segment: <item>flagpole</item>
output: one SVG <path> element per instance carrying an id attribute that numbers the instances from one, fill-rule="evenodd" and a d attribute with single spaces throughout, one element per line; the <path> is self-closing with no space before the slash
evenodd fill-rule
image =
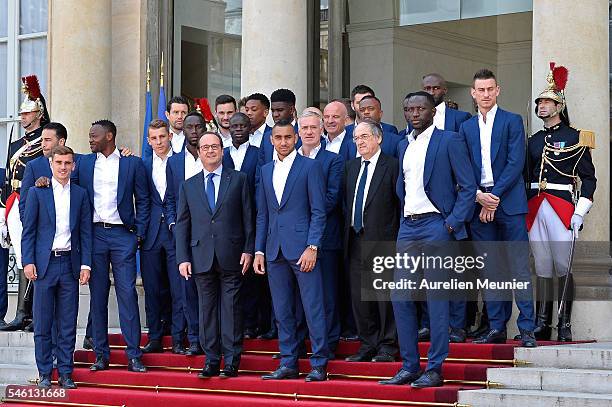
<path id="1" fill-rule="evenodd" d="M 151 73 L 150 66 L 150 60 L 148 56 L 147 58 L 147 69 L 146 74 L 147 72 L 146 81 L 146 91 L 149 92 L 150 92 Z"/>
<path id="2" fill-rule="evenodd" d="M 164 85 L 164 59 L 163 50 L 161 53 L 160 76 L 160 87 L 163 87 Z"/>

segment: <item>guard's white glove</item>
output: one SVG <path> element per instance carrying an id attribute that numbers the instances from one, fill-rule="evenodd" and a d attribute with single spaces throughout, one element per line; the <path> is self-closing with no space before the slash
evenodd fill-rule
<path id="1" fill-rule="evenodd" d="M 10 247 L 10 240 L 8 232 L 8 228 L 6 224 L 5 213 L 5 208 L 0 208 L 0 247 L 7 249 Z"/>
<path id="2" fill-rule="evenodd" d="M 576 213 L 572 215 L 571 222 L 571 228 L 576 239 L 579 237 L 579 231 L 583 224 L 583 216 L 580 215 Z"/>

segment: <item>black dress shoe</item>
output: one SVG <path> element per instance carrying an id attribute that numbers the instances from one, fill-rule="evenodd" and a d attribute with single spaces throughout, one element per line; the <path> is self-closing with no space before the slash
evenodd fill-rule
<path id="1" fill-rule="evenodd" d="M 39 388 L 45 389 L 49 389 L 52 387 L 51 380 L 51 376 L 49 375 L 40 375 L 37 386 Z"/>
<path id="2" fill-rule="evenodd" d="M 185 354 L 186 350 L 182 344 L 183 343 L 178 342 L 174 342 L 172 346 L 172 353 L 175 354 L 181 354 L 181 355 Z"/>
<path id="3" fill-rule="evenodd" d="M 507 338 L 507 334 L 505 330 L 501 331 L 492 328 L 489 332 L 479 338 L 475 339 L 472 343 L 481 344 L 504 344 Z"/>
<path id="4" fill-rule="evenodd" d="M 12 331 L 23 330 L 31 321 L 23 311 L 18 311 L 14 319 L 0 328 L 1 331 L 8 331 L 8 332 Z"/>
<path id="5" fill-rule="evenodd" d="M 387 385 L 403 385 L 412 383 L 416 380 L 421 376 L 421 372 L 412 373 L 404 369 L 400 369 L 392 378 L 385 380 L 378 381 L 380 384 Z"/>
<path id="6" fill-rule="evenodd" d="M 198 375 L 198 377 L 204 379 L 209 378 L 220 375 L 220 370 L 219 365 L 207 364 L 206 364 L 204 368 L 202 370 Z"/>
<path id="7" fill-rule="evenodd" d="M 412 382 L 411 385 L 413 388 L 417 388 L 438 387 L 443 386 L 443 379 L 441 375 L 435 371 L 431 370 L 421 375 L 418 379 Z"/>
<path id="8" fill-rule="evenodd" d="M 24 328 L 23 330 L 27 332 L 33 332 L 33 322 L 29 322 Z"/>
<path id="9" fill-rule="evenodd" d="M 94 350 L 94 345 L 93 338 L 85 336 L 83 340 L 83 348 L 87 350 Z"/>
<path id="10" fill-rule="evenodd" d="M 222 378 L 230 378 L 237 377 L 238 375 L 238 368 L 233 366 L 225 366 L 220 372 L 219 376 Z"/>
<path id="11" fill-rule="evenodd" d="M 143 364 L 140 358 L 133 358 L 129 360 L 128 365 L 128 371 L 134 372 L 143 373 L 147 371 L 146 367 Z"/>
<path id="12" fill-rule="evenodd" d="M 467 333 L 467 338 L 472 338 L 470 339 L 478 338 L 486 334 L 486 333 L 490 331 L 489 325 L 487 324 L 482 324 L 475 329 L 468 332 Z"/>
<path id="13" fill-rule="evenodd" d="M 394 355 L 392 355 L 386 352 L 380 352 L 370 360 L 373 362 L 393 362 L 396 360 L 395 359 Z"/>
<path id="14" fill-rule="evenodd" d="M 352 362 L 370 362 L 375 355 L 375 353 L 371 352 L 358 352 L 357 354 L 351 355 L 345 358 L 345 361 Z"/>
<path id="15" fill-rule="evenodd" d="M 466 340 L 466 333 L 464 329 L 458 328 L 451 328 L 449 335 L 449 342 L 452 343 L 464 343 Z"/>
<path id="16" fill-rule="evenodd" d="M 64 375 L 60 375 L 58 380 L 58 384 L 61 388 L 68 389 L 75 389 L 78 387 L 77 386 L 69 374 L 62 374 Z"/>
<path id="17" fill-rule="evenodd" d="M 0 319 L 0 329 L 6 326 L 7 325 L 4 319 Z"/>
<path id="18" fill-rule="evenodd" d="M 143 354 L 144 353 L 163 353 L 163 348 L 160 340 L 150 340 L 142 349 Z"/>
<path id="19" fill-rule="evenodd" d="M 190 356 L 201 355 L 204 353 L 199 343 L 191 343 L 189 347 L 185 352 L 185 355 Z"/>
<path id="20" fill-rule="evenodd" d="M 418 341 L 421 342 L 426 342 L 430 341 L 430 329 L 428 328 L 420 328 L 418 332 Z"/>
<path id="21" fill-rule="evenodd" d="M 326 368 L 322 366 L 318 366 L 320 367 L 313 367 L 310 373 L 306 376 L 305 380 L 306 382 L 325 381 L 327 380 L 327 375 Z"/>
<path id="22" fill-rule="evenodd" d="M 267 332 L 257 337 L 259 339 L 270 340 L 277 339 L 278 337 L 278 332 L 276 328 L 272 328 Z"/>
<path id="23" fill-rule="evenodd" d="M 521 340 L 520 338 L 523 347 L 532 348 L 537 347 L 537 344 L 536 339 L 533 332 L 531 331 L 524 330 L 520 330 L 521 336 Z"/>
<path id="24" fill-rule="evenodd" d="M 255 339 L 257 336 L 256 330 L 252 328 L 246 328 L 243 333 L 243 338 L 246 339 Z"/>
<path id="25" fill-rule="evenodd" d="M 289 368 L 284 366 L 280 366 L 277 370 L 268 374 L 261 376 L 262 380 L 275 380 L 292 379 L 296 379 L 300 376 L 298 370 Z"/>
<path id="26" fill-rule="evenodd" d="M 92 366 L 90 368 L 91 371 L 95 371 L 108 370 L 109 368 L 109 361 L 101 356 L 96 356 L 96 360 Z"/>

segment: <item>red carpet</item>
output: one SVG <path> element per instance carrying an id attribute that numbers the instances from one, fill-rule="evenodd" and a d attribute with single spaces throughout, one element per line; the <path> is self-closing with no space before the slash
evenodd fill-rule
<path id="1" fill-rule="evenodd" d="M 313 406 L 329 407 L 410 405 L 405 402 L 419 402 L 444 403 L 437 406 L 450 406 L 457 401 L 457 392 L 462 389 L 482 388 L 486 379 L 486 369 L 490 367 L 510 366 L 516 341 L 498 345 L 450 344 L 450 358 L 444 366 L 443 375 L 447 381 L 443 387 L 417 390 L 407 386 L 381 386 L 376 381 L 394 375 L 401 366 L 401 362 L 387 363 L 352 363 L 343 361 L 343 357 L 356 352 L 359 346 L 357 342 L 342 342 L 337 352 L 338 359 L 329 362 L 328 369 L 330 381 L 318 383 L 307 383 L 302 379 L 275 381 L 263 381 L 260 377 L 261 373 L 275 370 L 279 364 L 269 354 L 257 352 L 277 352 L 277 341 L 247 340 L 244 345 L 244 353 L 240 367 L 243 371 L 238 378 L 227 379 L 215 378 L 203 380 L 198 378 L 197 374 L 204 364 L 204 356 L 189 357 L 170 353 L 144 355 L 143 361 L 149 368 L 149 372 L 143 374 L 127 372 L 126 368 L 127 360 L 123 350 L 115 346 L 111 353 L 111 364 L 122 365 L 103 372 L 89 372 L 89 365 L 96 359 L 92 351 L 77 351 L 75 355 L 76 367 L 72 378 L 79 384 L 79 389 L 69 392 L 68 400 L 63 400 L 61 404 L 70 405 L 84 404 L 105 406 L 188 407 L 198 404 L 204 404 L 208 407 L 249 406 Z M 110 345 L 123 346 L 124 342 L 120 335 L 110 335 Z M 300 370 L 304 375 L 310 368 L 307 360 L 300 360 Z M 420 348 L 421 357 L 426 357 L 428 343 L 421 343 Z M 164 346 L 171 346 L 171 338 L 164 338 Z M 540 345 L 549 345 L 555 342 L 547 342 Z M 143 345 L 148 339 L 143 335 Z"/>

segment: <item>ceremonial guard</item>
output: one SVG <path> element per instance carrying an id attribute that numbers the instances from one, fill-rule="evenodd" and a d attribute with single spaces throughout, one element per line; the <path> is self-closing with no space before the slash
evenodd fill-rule
<path id="1" fill-rule="evenodd" d="M 21 244 L 22 224 L 20 219 L 18 206 L 21 184 L 27 163 L 43 155 L 41 141 L 42 127 L 50 121 L 45 102 L 40 90 L 39 82 L 35 75 L 22 77 L 23 91 L 26 96 L 20 108 L 21 125 L 25 130 L 25 136 L 14 141 L 10 140 L 7 158 L 5 181 L 0 198 L 0 245 L 5 248 L 12 244 L 15 252 L 19 278 L 18 302 L 15 319 L 0 329 L 4 331 L 12 331 L 24 329 L 32 330 L 32 296 L 33 290 L 29 289 L 30 285 L 24 273 L 21 258 Z"/>
<path id="2" fill-rule="evenodd" d="M 544 123 L 544 128 L 529 138 L 528 143 L 527 171 L 528 207 L 527 225 L 534 258 L 537 277 L 536 312 L 537 313 L 535 335 L 537 339 L 550 340 L 553 303 L 553 276 L 558 276 L 558 296 L 559 306 L 558 341 L 572 341 L 571 312 L 574 295 L 574 284 L 571 272 L 571 261 L 573 249 L 585 216 L 591 208 L 596 187 L 595 169 L 592 162 L 591 151 L 594 146 L 594 135 L 592 131 L 578 130 L 570 126 L 564 91 L 568 75 L 567 69 L 551 62 L 547 88 L 536 97 L 536 113 Z"/>

